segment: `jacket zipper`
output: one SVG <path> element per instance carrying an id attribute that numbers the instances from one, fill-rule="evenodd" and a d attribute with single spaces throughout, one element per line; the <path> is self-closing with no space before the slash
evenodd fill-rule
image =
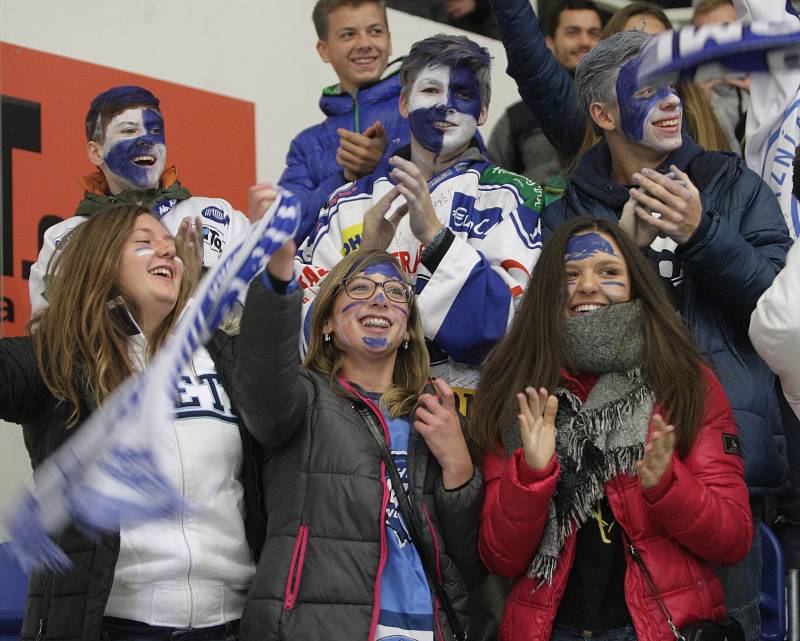
<path id="1" fill-rule="evenodd" d="M 39 618 L 38 625 L 38 629 L 36 634 L 35 641 L 41 641 L 42 636 L 47 632 L 47 613 L 50 607 L 50 603 L 52 599 L 53 583 L 54 576 L 49 572 L 45 579 L 46 586 L 44 591 L 43 606 L 43 614 L 41 618 Z"/>
<path id="2" fill-rule="evenodd" d="M 355 94 L 353 95 L 354 109 L 354 131 L 357 133 L 361 133 L 360 126 L 360 118 L 359 109 L 358 94 L 359 90 L 357 89 Z"/>
<path id="3" fill-rule="evenodd" d="M 308 525 L 300 525 L 295 543 L 284 595 L 284 610 L 292 610 L 296 604 L 301 580 L 308 537 Z"/>
<path id="4" fill-rule="evenodd" d="M 181 507 L 180 521 L 181 533 L 186 545 L 188 560 L 188 566 L 186 574 L 189 593 L 189 623 L 188 627 L 192 627 L 194 622 L 194 595 L 191 580 L 193 561 L 192 553 L 185 527 L 184 512 L 184 506 Z M 174 421 L 172 422 L 173 432 L 175 437 L 181 476 L 181 495 L 184 500 L 186 499 L 186 485 L 185 470 L 183 462 L 184 459 L 179 436 Z"/>
<path id="5" fill-rule="evenodd" d="M 437 579 L 441 585 L 442 582 L 439 548 L 436 534 L 431 519 L 424 501 L 421 501 L 422 510 L 426 518 L 431 533 L 431 537 L 434 546 L 435 562 Z M 444 635 L 440 625 L 438 613 L 440 608 L 439 599 L 434 589 L 431 593 L 434 606 L 434 617 L 439 635 L 440 641 L 444 641 Z"/>
<path id="6" fill-rule="evenodd" d="M 386 482 L 386 472 L 385 463 L 381 459 L 380 466 L 380 476 L 383 492 L 379 515 L 380 551 L 379 563 L 373 591 L 374 597 L 374 604 L 368 639 L 374 639 L 377 627 L 381 601 L 381 594 L 380 590 L 382 575 L 385 566 L 387 554 L 385 515 L 390 496 L 389 488 Z M 361 395 L 342 379 L 339 380 L 348 393 L 354 394 L 365 407 L 367 420 L 377 419 L 381 427 L 388 447 L 390 443 L 389 428 L 384 417 L 371 400 Z M 355 411 L 361 413 L 361 412 L 351 400 L 351 405 Z"/>

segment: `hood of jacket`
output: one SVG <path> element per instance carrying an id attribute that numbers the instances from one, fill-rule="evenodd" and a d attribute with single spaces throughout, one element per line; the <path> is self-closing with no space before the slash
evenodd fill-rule
<path id="1" fill-rule="evenodd" d="M 387 101 L 399 100 L 400 90 L 399 71 L 404 58 L 398 58 L 390 63 L 379 80 L 372 84 L 359 88 L 355 95 L 342 91 L 339 83 L 324 88 L 319 103 L 320 108 L 327 117 L 338 116 L 350 113 L 353 108 L 353 101 L 357 101 L 363 107 L 371 105 L 386 104 Z"/>

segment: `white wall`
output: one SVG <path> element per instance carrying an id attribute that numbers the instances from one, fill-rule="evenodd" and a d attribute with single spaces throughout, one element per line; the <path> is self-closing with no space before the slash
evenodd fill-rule
<path id="1" fill-rule="evenodd" d="M 314 0 L 230 0 L 226 4 L 213 0 L 0 0 L 0 39 L 15 44 L 146 75 L 255 102 L 256 106 L 258 180 L 276 180 L 283 168 L 284 157 L 291 138 L 303 128 L 322 120 L 317 104 L 321 88 L 337 81 L 330 67 L 319 60 L 314 47 L 316 39 L 310 17 Z M 505 74 L 506 59 L 500 42 L 468 34 L 490 48 L 494 57 L 493 106 L 483 131 L 486 136 L 506 105 L 517 99 L 515 84 Z M 395 55 L 405 53 L 414 41 L 437 32 L 458 30 L 392 10 L 388 11 Z"/>
<path id="2" fill-rule="evenodd" d="M 317 104 L 321 88 L 336 81 L 331 68 L 321 62 L 314 49 L 316 38 L 310 18 L 314 0 L 175 0 L 0 0 L 0 41 L 120 69 L 251 101 L 256 104 L 257 170 L 258 180 L 278 180 L 291 138 L 302 129 L 322 119 Z M 19 482 L 30 477 L 30 470 L 19 427 L 0 422 L 0 516 Z M 489 48 L 494 58 L 493 99 L 488 121 L 482 130 L 486 138 L 503 110 L 517 98 L 514 82 L 505 75 L 506 58 L 500 42 L 468 34 Z M 389 18 L 395 55 L 403 54 L 415 40 L 441 31 L 458 31 L 390 9 Z M 6 538 L 0 522 L 0 541 Z M 191 189 L 202 190 L 202 186 L 190 185 Z M 213 128 L 219 123 L 202 123 Z M 180 114 L 166 114 L 168 120 Z"/>

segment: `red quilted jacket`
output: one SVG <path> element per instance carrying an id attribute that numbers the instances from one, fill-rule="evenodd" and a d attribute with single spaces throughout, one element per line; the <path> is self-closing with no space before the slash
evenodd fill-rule
<path id="1" fill-rule="evenodd" d="M 708 370 L 704 371 L 707 391 L 701 430 L 688 456 L 681 460 L 676 453 L 660 484 L 643 490 L 637 477 L 619 474 L 604 485 L 610 508 L 642 557 L 678 627 L 703 619 L 721 619 L 725 614 L 722 589 L 711 564 L 733 564 L 744 558 L 752 542 L 752 521 L 741 456 L 734 438 L 737 432 L 726 395 L 716 377 Z M 488 569 L 497 575 L 516 578 L 504 612 L 500 635 L 500 641 L 548 641 L 575 553 L 575 533 L 570 536 L 563 547 L 552 583 L 539 586 L 525 574 L 542 537 L 549 501 L 555 489 L 560 466 L 555 455 L 546 469 L 535 471 L 526 464 L 520 448 L 508 459 L 496 452 L 485 453 L 483 460 L 486 491 L 480 534 L 480 554 Z M 625 596 L 639 641 L 673 641 L 673 636 L 639 567 L 626 552 Z M 566 386 L 584 401 L 596 379 L 567 379 Z"/>

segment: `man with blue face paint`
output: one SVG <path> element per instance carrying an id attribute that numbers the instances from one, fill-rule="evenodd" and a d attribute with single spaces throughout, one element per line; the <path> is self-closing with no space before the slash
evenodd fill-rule
<path id="1" fill-rule="evenodd" d="M 575 74 L 580 101 L 603 139 L 583 156 L 570 179 L 563 198 L 545 208 L 541 222 L 545 239 L 558 224 L 574 216 L 587 215 L 619 222 L 645 251 L 671 293 L 686 325 L 692 330 L 704 358 L 717 374 L 730 400 L 738 431 L 719 445 L 727 455 L 743 456 L 754 519 L 761 522 L 765 496 L 781 492 L 787 481 L 786 445 L 774 374 L 755 351 L 747 336 L 748 321 L 757 301 L 783 266 L 791 241 L 778 202 L 768 186 L 735 155 L 706 151 L 682 132 L 682 104 L 671 86 L 637 86 L 638 56 L 648 36 L 630 30 L 610 36 L 584 57 Z M 718 568 L 729 614 L 740 622 L 749 641 L 759 638 L 760 532 L 756 526 L 753 546 L 745 560 L 735 566 Z"/>
<path id="2" fill-rule="evenodd" d="M 188 239 L 195 234 L 202 234 L 202 260 L 204 268 L 213 266 L 226 246 L 243 237 L 249 229 L 249 220 L 223 199 L 195 197 L 177 181 L 177 170 L 172 166 L 165 168 L 166 158 L 165 126 L 157 98 L 146 89 L 134 86 L 118 86 L 99 94 L 92 102 L 85 121 L 88 159 L 97 167 L 97 171 L 80 179 L 85 192 L 74 216 L 49 228 L 45 234 L 39 256 L 30 273 L 29 290 L 33 314 L 45 304 L 46 272 L 52 256 L 69 238 L 73 229 L 97 211 L 110 205 L 134 203 L 148 207 L 173 234 L 182 233 Z"/>
<path id="3" fill-rule="evenodd" d="M 322 276 L 344 256 L 362 248 L 382 248 L 398 256 L 403 267 L 416 278 L 417 299 L 435 373 L 445 379 L 458 394 L 461 413 L 466 413 L 477 382 L 477 366 L 506 330 L 540 251 L 539 212 L 542 206 L 542 189 L 534 182 L 496 167 L 486 159 L 476 138 L 478 125 L 485 123 L 490 95 L 490 58 L 487 51 L 466 37 L 439 35 L 414 43 L 400 71 L 400 113 L 409 120 L 410 144 L 393 155 L 372 174 L 340 188 L 330 196 L 328 207 L 321 212 L 318 232 L 300 248 L 298 263 L 299 282 L 307 293 L 305 310 L 310 307 Z"/>

